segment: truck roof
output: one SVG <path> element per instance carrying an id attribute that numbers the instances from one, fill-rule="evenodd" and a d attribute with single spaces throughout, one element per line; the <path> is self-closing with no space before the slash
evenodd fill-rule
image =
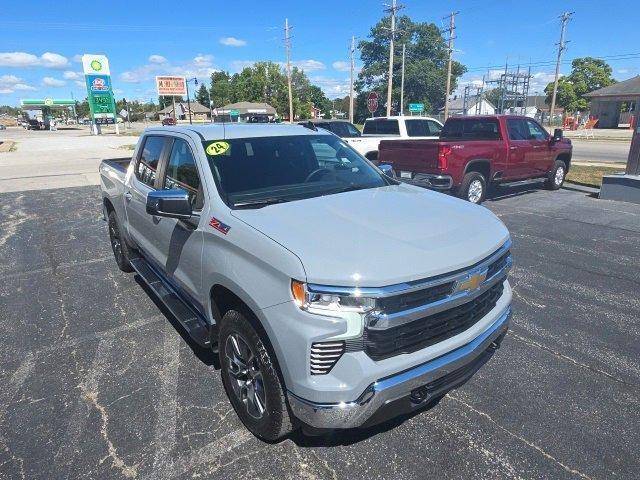
<path id="1" fill-rule="evenodd" d="M 316 131 L 301 125 L 293 124 L 270 124 L 248 123 L 213 123 L 204 125 L 181 125 L 175 126 L 153 127 L 145 129 L 144 133 L 165 133 L 173 131 L 188 133 L 196 133 L 204 141 L 227 139 L 261 137 L 303 135 L 327 135 L 327 132 L 323 130 Z"/>

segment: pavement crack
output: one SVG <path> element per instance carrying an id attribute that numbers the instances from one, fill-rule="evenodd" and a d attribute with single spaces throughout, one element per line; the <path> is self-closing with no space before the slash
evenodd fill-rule
<path id="1" fill-rule="evenodd" d="M 563 463 L 559 460 L 534 443 L 515 433 L 504 427 L 497 422 L 488 414 L 477 409 L 463 400 L 450 394 L 446 397 L 461 404 L 474 413 L 486 419 L 502 431 L 540 453 L 545 458 L 551 461 L 569 473 L 580 477 L 587 480 L 593 480 L 588 475 Z"/>
<path id="2" fill-rule="evenodd" d="M 612 380 L 633 388 L 637 388 L 638 386 L 617 377 L 612 374 L 600 369 L 579 361 L 562 353 L 558 352 L 547 346 L 537 342 L 536 341 L 522 336 L 512 331 L 509 334 L 510 337 L 515 338 L 529 345 L 545 351 L 561 359 L 571 363 L 577 366 L 602 375 Z"/>

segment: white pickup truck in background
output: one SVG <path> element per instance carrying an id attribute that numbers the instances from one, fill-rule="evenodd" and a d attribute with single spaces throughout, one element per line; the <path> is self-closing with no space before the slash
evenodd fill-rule
<path id="1" fill-rule="evenodd" d="M 442 123 L 435 119 L 427 117 L 407 116 L 390 116 L 388 117 L 374 117 L 365 120 L 362 135 L 363 136 L 343 139 L 353 148 L 368 159 L 377 163 L 379 143 L 383 140 L 418 139 L 438 139 L 443 126 Z"/>

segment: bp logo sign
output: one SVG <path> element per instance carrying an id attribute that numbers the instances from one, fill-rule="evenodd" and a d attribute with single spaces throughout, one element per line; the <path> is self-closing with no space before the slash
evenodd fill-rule
<path id="1" fill-rule="evenodd" d="M 46 98 L 44 101 L 45 106 L 52 106 L 54 102 L 53 101 L 51 98 Z"/>
<path id="2" fill-rule="evenodd" d="M 93 59 L 90 64 L 91 68 L 95 71 L 101 71 L 102 69 L 102 64 L 99 60 Z"/>

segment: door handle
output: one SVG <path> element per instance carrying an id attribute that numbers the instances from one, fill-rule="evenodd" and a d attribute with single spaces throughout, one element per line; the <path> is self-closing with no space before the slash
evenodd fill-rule
<path id="1" fill-rule="evenodd" d="M 510 146 L 510 150 L 515 150 L 518 148 L 515 146 Z"/>
<path id="2" fill-rule="evenodd" d="M 130 191 L 126 191 L 124 194 L 125 199 L 127 202 L 131 201 L 131 200 L 133 196 Z"/>

